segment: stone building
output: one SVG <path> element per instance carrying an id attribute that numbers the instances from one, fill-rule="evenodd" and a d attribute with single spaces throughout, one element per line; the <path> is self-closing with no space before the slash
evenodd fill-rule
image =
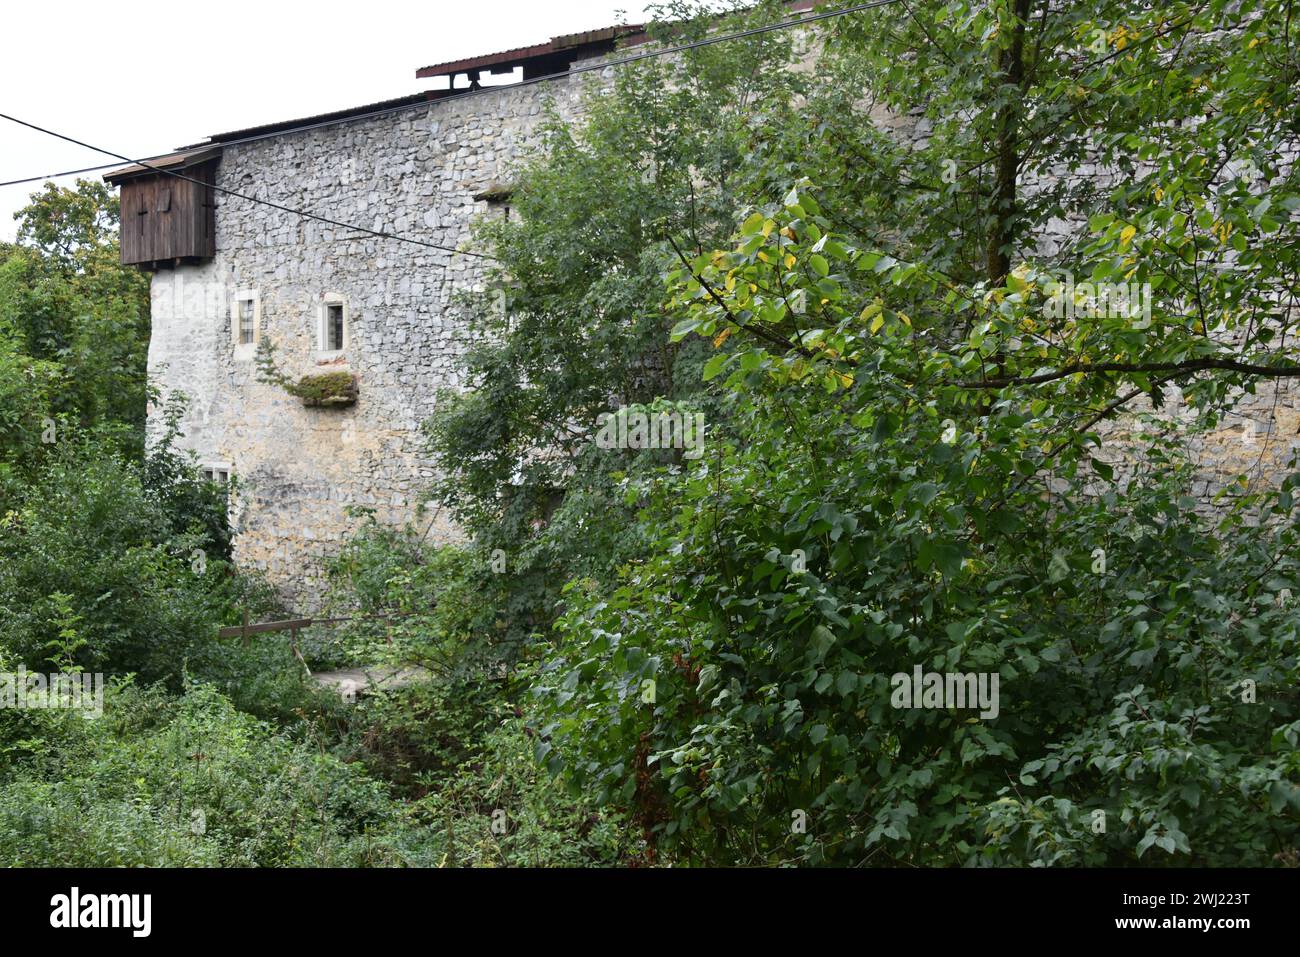
<path id="1" fill-rule="evenodd" d="M 455 537 L 455 529 L 439 515 L 417 515 L 416 502 L 438 465 L 424 456 L 420 426 L 433 412 L 438 389 L 459 386 L 460 357 L 474 332 L 455 307 L 458 294 L 482 286 L 486 261 L 472 255 L 472 224 L 483 215 L 508 216 L 510 164 L 536 143 L 548 100 L 568 120 L 580 117 L 587 92 L 612 77 L 609 54 L 649 41 L 643 29 L 631 25 L 557 38 L 535 46 L 427 67 L 416 73 L 436 88 L 402 99 L 229 133 L 155 161 L 114 171 L 105 178 L 122 187 L 122 259 L 153 271 L 150 377 L 164 392 L 188 396 L 183 442 L 216 479 L 235 478 L 236 561 L 264 573 L 294 606 L 306 613 L 320 606 L 321 563 L 360 524 L 359 507 L 393 526 L 418 519 L 434 541 Z M 1188 433 L 1193 453 L 1204 466 L 1195 493 L 1207 499 L 1239 472 L 1275 475 L 1288 467 L 1300 445 L 1300 407 L 1291 388 L 1268 383 L 1214 434 Z M 328 372 L 347 373 L 357 390 L 335 404 L 315 405 L 258 378 L 257 345 L 264 336 L 275 346 L 277 364 L 288 379 Z M 877 117 L 895 135 L 923 140 L 927 128 L 917 117 Z M 809 10 L 813 0 L 791 0 L 792 12 Z M 303 210 L 348 226 L 303 217 Z M 1174 419 L 1191 417 L 1175 403 Z"/>
<path id="2" fill-rule="evenodd" d="M 473 332 L 457 315 L 456 296 L 481 284 L 486 261 L 469 254 L 472 224 L 483 215 L 509 215 L 509 165 L 535 142 L 548 99 L 568 119 L 580 114 L 584 90 L 611 77 L 610 67 L 547 79 L 649 39 L 639 27 L 618 27 L 555 39 L 537 46 L 427 67 L 417 73 L 441 89 L 342 112 L 227 133 L 162 159 L 113 171 L 105 179 L 122 187 L 122 259 L 152 271 L 152 337 L 148 360 L 150 377 L 164 394 L 183 392 L 189 400 L 182 440 L 214 478 L 236 478 L 236 561 L 262 572 L 300 609 L 319 605 L 320 556 L 330 554 L 361 520 L 352 507 L 370 509 L 385 524 L 416 520 L 416 499 L 437 465 L 423 456 L 420 424 L 432 414 L 438 389 L 458 386 L 458 358 Z M 277 367 L 290 380 L 326 371 L 354 376 L 356 401 L 314 406 L 257 376 L 257 346 L 264 336 L 274 345 Z M 314 220 L 231 193 L 436 246 L 419 245 Z M 419 516 L 436 540 L 455 531 L 436 516 Z"/>

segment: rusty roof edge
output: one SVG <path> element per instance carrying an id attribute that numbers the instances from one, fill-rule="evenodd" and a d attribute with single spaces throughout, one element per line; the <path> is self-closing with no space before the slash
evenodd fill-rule
<path id="1" fill-rule="evenodd" d="M 364 118 L 394 108 L 426 102 L 433 103 L 462 91 L 448 90 L 427 90 L 422 92 L 379 102 L 283 121 L 279 121 L 212 135 L 205 141 L 180 147 L 177 153 L 220 148 L 232 141 L 235 146 L 246 139 L 299 132 L 331 123 Z M 625 24 L 556 37 L 547 43 L 460 61 L 453 61 L 450 66 L 459 67 L 458 72 L 472 68 L 484 60 L 495 60 L 498 66 L 511 61 L 501 57 L 516 56 L 525 51 L 541 50 L 531 55 L 560 52 L 614 39 L 629 45 L 640 45 L 651 40 L 643 24 Z M 794 12 L 806 12 L 825 0 L 786 0 L 786 5 Z M 435 76 L 451 71 L 444 65 L 423 68 L 416 76 L 423 79 L 425 71 L 436 70 Z M 122 175 L 124 168 L 106 173 L 104 178 Z M 494 89 L 508 91 L 512 87 L 508 84 Z M 586 39 L 593 36 L 609 34 L 602 39 Z M 566 45 L 555 48 L 557 43 Z"/>
<path id="2" fill-rule="evenodd" d="M 497 66 L 515 65 L 533 58 L 577 49 L 586 45 L 645 35 L 645 24 L 621 24 L 607 27 L 554 37 L 546 42 L 473 57 L 440 63 L 418 69 L 415 77 L 420 79 Z"/>
<path id="3" fill-rule="evenodd" d="M 199 147 L 183 149 L 170 154 L 116 168 L 103 174 L 102 179 L 114 185 L 125 180 L 153 174 L 160 170 L 171 170 L 182 169 L 201 164 L 219 156 L 222 152 L 219 144 L 205 144 Z"/>
<path id="4" fill-rule="evenodd" d="M 595 42 L 600 42 L 613 39 L 620 39 L 627 36 L 645 34 L 647 23 L 638 24 L 622 24 L 564 35 L 552 38 L 552 43 L 560 50 Z"/>
<path id="5" fill-rule="evenodd" d="M 635 24 L 622 24 L 553 37 L 550 41 L 479 56 L 450 61 L 420 68 L 416 72 L 417 80 L 496 66 L 513 66 L 531 58 L 576 49 L 582 46 L 616 40 L 632 40 L 637 45 L 648 41 L 647 23 Z M 786 0 L 786 5 L 792 12 L 801 13 L 811 10 L 822 0 Z"/>

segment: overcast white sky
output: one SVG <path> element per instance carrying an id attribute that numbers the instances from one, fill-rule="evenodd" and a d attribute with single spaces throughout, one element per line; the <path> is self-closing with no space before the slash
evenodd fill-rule
<path id="1" fill-rule="evenodd" d="M 228 0 L 218 5 L 168 4 L 128 5 L 66 0 L 60 3 L 7 3 L 4 34 L 0 41 L 0 111 L 131 157 L 159 154 L 216 133 L 393 98 L 431 88 L 433 80 L 416 80 L 415 70 L 426 65 L 543 42 L 554 36 L 644 19 L 644 0 L 428 0 L 418 3 L 376 0 L 342 3 L 332 0 Z M 109 158 L 0 120 L 0 182 L 113 161 Z M 14 214 L 41 183 L 0 187 L 0 239 L 14 239 Z M 72 186 L 74 177 L 57 181 Z"/>

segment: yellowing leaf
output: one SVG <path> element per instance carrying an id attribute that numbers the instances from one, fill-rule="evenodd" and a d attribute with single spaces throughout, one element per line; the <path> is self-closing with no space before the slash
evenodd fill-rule
<path id="1" fill-rule="evenodd" d="M 1137 233 L 1136 227 L 1130 225 L 1125 227 L 1120 234 L 1121 248 L 1126 248 Z"/>

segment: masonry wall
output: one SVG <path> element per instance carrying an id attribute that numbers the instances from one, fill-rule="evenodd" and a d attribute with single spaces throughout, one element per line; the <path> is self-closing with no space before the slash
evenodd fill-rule
<path id="1" fill-rule="evenodd" d="M 183 442 L 206 465 L 228 467 L 237 478 L 236 559 L 243 567 L 263 571 L 296 610 L 307 614 L 321 606 L 321 563 L 364 520 L 349 507 L 369 508 L 386 524 L 414 521 L 436 541 L 454 540 L 457 533 L 443 515 L 417 515 L 416 502 L 438 465 L 424 456 L 419 425 L 433 413 L 438 389 L 459 386 L 459 359 L 474 333 L 454 305 L 455 295 L 481 282 L 484 260 L 356 234 L 242 200 L 218 196 L 216 258 L 206 265 L 159 272 L 153 280 L 153 332 L 149 360 L 150 375 L 165 392 L 182 391 L 190 397 Z M 609 80 L 610 70 L 531 86 L 509 88 L 226 148 L 216 179 L 217 185 L 345 221 L 453 247 L 469 240 L 472 222 L 491 211 L 472 197 L 494 180 L 509 180 L 509 165 L 536 143 L 545 100 L 553 96 L 562 115 L 573 120 L 581 113 L 584 90 Z M 1300 388 L 1270 382 L 1246 400 L 1215 434 L 1194 435 L 1189 412 L 1175 403 L 1167 411 L 1188 430 L 1188 446 L 1200 470 L 1193 493 L 1205 503 L 1241 471 L 1267 482 L 1289 468 L 1300 443 Z M 346 409 L 311 409 L 278 387 L 257 382 L 253 349 L 234 345 L 231 310 L 236 295 L 257 292 L 260 329 L 277 346 L 278 365 L 291 377 L 345 367 L 360 379 L 359 401 Z M 321 303 L 331 293 L 347 300 L 351 338 L 341 359 L 320 357 L 316 341 Z M 922 144 L 929 131 L 918 117 L 872 117 L 893 133 Z M 1115 451 L 1101 454 L 1121 466 L 1133 419 L 1101 427 Z M 1062 221 L 1046 231 L 1039 255 L 1050 255 L 1076 226 Z M 1093 168 L 1082 173 L 1105 184 L 1109 174 Z M 1244 439 L 1243 415 L 1258 423 Z"/>
<path id="2" fill-rule="evenodd" d="M 1222 508 L 1220 492 L 1255 492 L 1300 469 L 1300 381 L 1288 378 L 1257 381 L 1252 392 L 1238 391 L 1231 396 L 1231 410 L 1211 429 L 1200 427 L 1198 413 L 1184 402 L 1182 390 L 1172 384 L 1165 386 L 1165 404 L 1157 411 L 1144 396 L 1126 405 L 1123 413 L 1098 423 L 1092 429 L 1104 442 L 1094 456 L 1112 465 L 1122 488 L 1144 468 L 1139 450 L 1146 446 L 1142 436 L 1156 430 L 1180 443 L 1194 472 L 1189 493 L 1206 513 Z M 1070 176 L 1088 182 L 1103 195 L 1128 178 L 1128 174 L 1096 164 L 1084 164 L 1072 173 L 1065 163 L 1045 163 L 1032 171 L 1022 171 L 1017 186 L 1023 196 L 1050 188 Z M 1049 261 L 1075 240 L 1085 225 L 1082 220 L 1053 219 L 1033 235 L 1034 247 L 1013 257 L 1013 263 L 1024 257 Z M 892 136 L 920 149 L 927 145 L 932 126 L 920 111 L 903 117 L 876 110 L 872 119 Z M 1277 160 L 1283 176 L 1300 160 L 1300 139 L 1293 139 Z M 1067 487 L 1065 480 L 1049 480 L 1059 490 Z"/>
<path id="3" fill-rule="evenodd" d="M 473 334 L 454 307 L 454 296 L 482 281 L 484 261 L 334 228 L 241 199 L 218 196 L 216 257 L 207 264 L 159 272 L 153 279 L 153 332 L 149 357 L 150 376 L 167 393 L 184 392 L 190 400 L 182 441 L 206 465 L 228 466 L 240 485 L 234 512 L 237 562 L 265 573 L 296 611 L 309 612 L 321 604 L 321 557 L 332 553 L 362 521 L 348 506 L 371 508 L 387 524 L 418 520 L 435 541 L 456 536 L 444 517 L 416 514 L 416 502 L 437 465 L 423 456 L 419 424 L 433 412 L 439 388 L 459 385 L 457 361 Z M 456 248 L 470 238 L 471 223 L 490 209 L 472 196 L 493 180 L 507 178 L 509 165 L 535 142 L 547 97 L 569 118 L 580 112 L 583 89 L 608 79 L 598 72 L 560 81 L 501 90 L 227 148 L 217 172 L 217 185 L 337 219 Z M 291 377 L 343 368 L 358 376 L 360 400 L 350 408 L 309 408 L 279 387 L 257 382 L 253 348 L 235 345 L 231 311 L 235 297 L 255 290 L 260 308 L 260 331 L 276 345 L 278 366 Z M 329 293 L 345 297 L 349 312 L 349 342 L 341 357 L 323 358 L 316 348 L 320 306 Z"/>

